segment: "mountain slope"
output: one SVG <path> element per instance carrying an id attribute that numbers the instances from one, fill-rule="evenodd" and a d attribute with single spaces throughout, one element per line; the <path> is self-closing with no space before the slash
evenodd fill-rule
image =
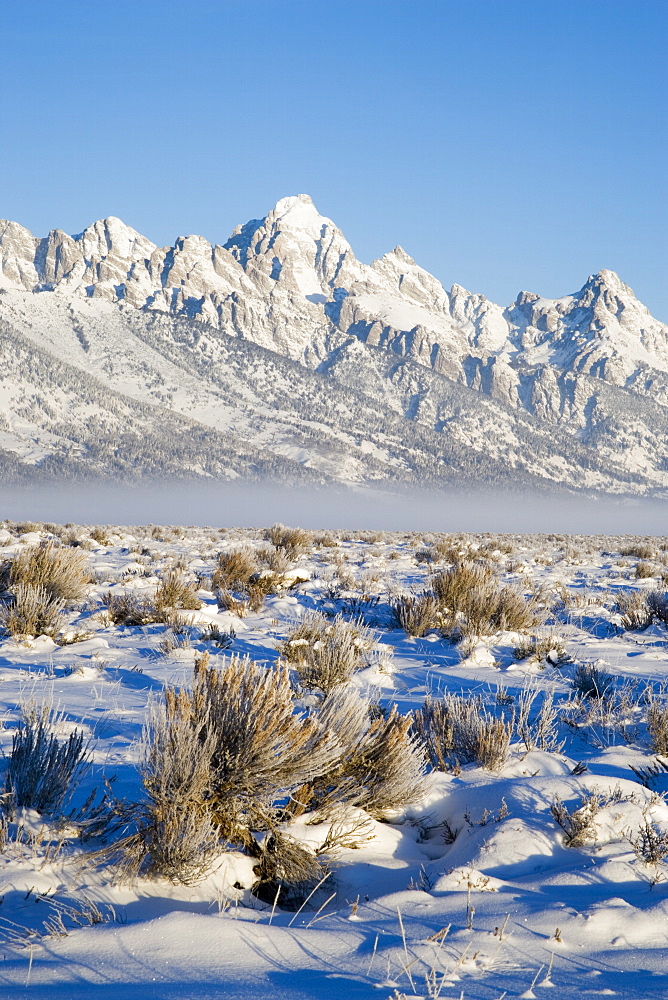
<path id="1" fill-rule="evenodd" d="M 612 271 L 601 271 L 573 295 L 551 301 L 524 291 L 507 310 L 454 284 L 449 293 L 399 247 L 369 265 L 359 262 L 338 227 L 318 213 L 308 195 L 282 199 L 266 217 L 238 227 L 224 246 L 212 246 L 199 236 L 179 238 L 172 247 L 159 248 L 116 218 L 99 221 L 74 238 L 56 229 L 40 240 L 16 223 L 0 223 L 0 270 L 5 291 L 0 298 L 3 370 L 0 382 L 1 447 L 5 449 L 6 476 L 59 464 L 105 474 L 255 475 L 260 468 L 287 479 L 450 483 L 468 481 L 539 483 L 616 492 L 651 493 L 668 487 L 668 334 Z M 214 452 L 186 455 L 188 436 L 204 435 Z M 157 434 L 150 456 L 141 457 L 136 441 Z M 130 436 L 124 458 L 116 447 L 125 426 Z M 179 461 L 165 457 L 176 441 L 182 442 Z M 27 377 L 38 356 L 40 377 Z"/>

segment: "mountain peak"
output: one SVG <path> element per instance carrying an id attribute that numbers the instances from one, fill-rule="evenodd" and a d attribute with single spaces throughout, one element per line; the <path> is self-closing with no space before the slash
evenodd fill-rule
<path id="1" fill-rule="evenodd" d="M 280 223 L 280 228 L 303 231 L 314 237 L 320 237 L 323 225 L 335 227 L 331 220 L 320 215 L 310 196 L 306 194 L 299 194 L 295 196 L 289 196 L 279 200 L 266 218 L 266 223 L 273 224 Z"/>
<path id="2" fill-rule="evenodd" d="M 416 264 L 415 260 L 406 252 L 402 246 L 396 245 L 393 250 L 384 255 L 387 257 L 392 257 L 406 264 Z"/>
<path id="3" fill-rule="evenodd" d="M 272 211 L 280 216 L 298 205 L 309 206 L 315 211 L 317 211 L 310 195 L 303 193 L 297 195 L 287 196 L 279 200 Z"/>
<path id="4" fill-rule="evenodd" d="M 155 249 L 155 245 L 140 233 L 115 216 L 110 216 L 93 223 L 82 232 L 74 236 L 74 240 L 80 243 L 86 257 L 103 257 L 112 254 L 122 258 L 133 259 L 150 256 L 151 252 Z"/>
<path id="5" fill-rule="evenodd" d="M 623 281 L 616 272 L 608 269 L 602 269 L 596 273 L 590 276 L 581 291 L 596 294 L 601 294 L 610 293 L 623 301 L 636 300 L 635 294 L 632 288 Z"/>

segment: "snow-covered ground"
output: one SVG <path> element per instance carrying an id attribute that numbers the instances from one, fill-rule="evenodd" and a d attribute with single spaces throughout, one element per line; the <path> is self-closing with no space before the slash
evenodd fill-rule
<path id="1" fill-rule="evenodd" d="M 293 587 L 268 597 L 260 611 L 241 617 L 219 609 L 209 581 L 219 552 L 267 547 L 260 529 L 110 528 L 90 534 L 91 528 L 6 524 L 0 532 L 0 557 L 8 559 L 55 533 L 64 543 L 83 542 L 93 579 L 85 601 L 67 610 L 65 631 L 53 638 L 0 639 L 1 749 L 9 755 L 23 705 L 53 705 L 59 736 L 79 730 L 90 740 L 91 763 L 70 805 L 73 809 L 106 779 L 118 800 L 140 801 L 139 742 L 150 698 L 160 699 L 163 686 L 190 684 L 195 657 L 208 650 L 213 665 L 236 652 L 271 668 L 279 656 L 278 646 L 306 611 L 362 617 L 375 634 L 376 646 L 351 682 L 384 708 L 395 703 L 403 714 L 420 709 L 427 694 L 478 694 L 490 711 L 508 718 L 528 684 L 537 689 L 532 722 L 546 692 L 553 692 L 557 709 L 556 749 L 529 749 L 515 732 L 506 764 L 495 773 L 470 764 L 428 774 L 424 798 L 383 820 L 368 819 L 363 846 L 338 851 L 331 876 L 299 911 L 263 902 L 253 894 L 253 860 L 238 851 L 223 852 L 194 886 L 147 879 L 118 883 L 104 864 L 82 868 L 76 862 L 99 845 L 71 839 L 48 818 L 26 810 L 22 834 L 12 822 L 0 860 L 0 997 L 201 998 L 314 998 L 431 997 L 494 1000 L 500 997 L 579 996 L 668 997 L 668 865 L 639 857 L 639 834 L 648 822 L 658 838 L 668 833 L 668 772 L 658 765 L 646 724 L 648 691 L 661 703 L 668 665 L 668 630 L 658 622 L 641 631 L 625 630 L 615 604 L 619 591 L 663 591 L 668 573 L 668 539 L 561 535 L 493 536 L 314 531 L 312 548 L 292 561 Z M 517 659 L 515 651 L 527 638 L 506 631 L 457 645 L 435 630 L 410 638 L 392 619 L 388 600 L 401 593 L 420 593 L 456 553 L 490 564 L 500 579 L 539 601 L 545 623 L 534 629 L 547 655 Z M 173 566 L 199 579 L 202 611 L 190 612 L 181 647 L 169 650 L 164 623 L 129 628 L 110 624 L 101 599 L 106 592 L 153 595 L 161 574 Z M 588 801 L 593 821 L 581 847 L 569 847 L 552 811 L 560 799 L 570 815 Z M 584 663 L 613 678 L 607 699 L 577 698 L 572 679 Z M 302 820 L 292 822 L 291 836 L 315 846 L 327 832 Z M 213 623 L 232 640 L 224 650 L 206 638 Z M 637 562 L 649 563 L 652 576 L 636 575 Z"/>

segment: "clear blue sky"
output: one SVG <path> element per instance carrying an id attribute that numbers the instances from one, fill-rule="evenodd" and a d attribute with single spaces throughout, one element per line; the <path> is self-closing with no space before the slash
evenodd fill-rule
<path id="1" fill-rule="evenodd" d="M 525 287 L 551 297 L 573 291 L 602 266 L 618 271 L 659 318 L 668 321 L 666 157 L 668 3 L 664 0 L 152 0 L 22 1 L 3 4 L 0 103 L 0 216 L 14 218 L 40 236 L 55 226 L 76 233 L 96 218 L 117 215 L 161 245 L 192 232 L 223 243 L 236 223 L 263 216 L 280 197 L 305 191 L 341 227 L 361 260 L 369 261 L 399 243 L 448 287 L 456 281 L 505 305 Z"/>

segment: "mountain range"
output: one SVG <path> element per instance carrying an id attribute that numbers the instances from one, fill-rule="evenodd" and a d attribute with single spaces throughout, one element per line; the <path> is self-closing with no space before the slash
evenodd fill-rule
<path id="1" fill-rule="evenodd" d="M 533 488 L 624 495 L 663 495 L 668 487 L 668 327 L 655 319 L 613 271 L 600 270 L 575 293 L 553 300 L 524 290 L 506 309 L 456 284 L 448 291 L 399 246 L 368 265 L 359 261 L 341 231 L 305 195 L 283 198 L 265 218 L 237 227 L 225 244 L 213 246 L 200 236 L 179 237 L 173 246 L 160 248 L 115 217 L 99 221 L 73 237 L 57 229 L 40 239 L 16 222 L 0 221 L 0 474 L 6 483 L 57 479 L 269 479 L 296 484 L 393 484 L 397 486 Z"/>

